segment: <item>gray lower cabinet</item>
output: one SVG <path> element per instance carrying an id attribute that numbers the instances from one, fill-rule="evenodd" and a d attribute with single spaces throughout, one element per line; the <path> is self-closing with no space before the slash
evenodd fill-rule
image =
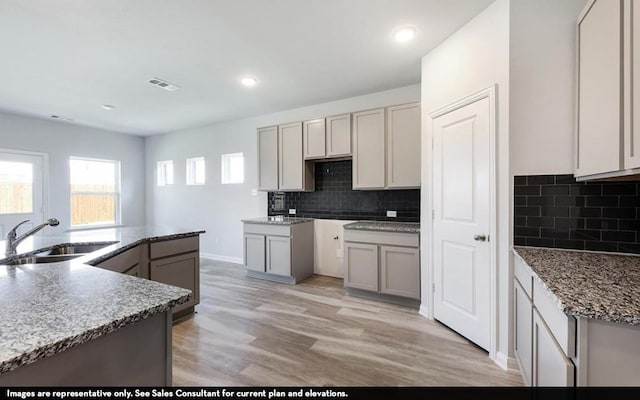
<path id="1" fill-rule="evenodd" d="M 244 264 L 247 269 L 260 272 L 265 272 L 265 235 L 257 234 L 244 234 Z"/>
<path id="2" fill-rule="evenodd" d="M 381 232 L 350 230 L 345 230 L 344 235 L 345 268 L 344 281 L 345 287 L 413 299 L 420 299 L 420 271 L 419 234 L 388 232 Z"/>
<path id="3" fill-rule="evenodd" d="M 96 266 L 113 271 L 141 277 L 148 278 L 148 274 L 146 274 L 140 269 L 141 255 L 141 250 L 140 246 L 135 246 L 100 263 Z"/>
<path id="4" fill-rule="evenodd" d="M 532 335 L 533 331 L 532 325 L 533 321 L 533 306 L 530 298 L 529 298 L 517 278 L 514 283 L 515 321 L 515 336 L 514 349 L 517 362 L 525 385 L 531 386 L 532 382 L 532 363 L 533 341 Z"/>
<path id="5" fill-rule="evenodd" d="M 150 279 L 159 282 L 188 289 L 193 293 L 191 300 L 174 308 L 174 313 L 178 313 L 183 310 L 191 308 L 199 303 L 199 252 L 192 252 L 188 253 L 149 261 L 149 267 Z"/>
<path id="6" fill-rule="evenodd" d="M 379 291 L 378 280 L 378 245 L 374 244 L 353 243 L 345 242 L 345 267 L 344 282 L 345 286 L 364 290 Z"/>
<path id="7" fill-rule="evenodd" d="M 382 293 L 411 298 L 419 298 L 420 290 L 419 267 L 420 263 L 419 258 L 419 250 L 416 248 L 410 248 L 394 246 L 380 246 L 380 292 Z"/>
<path id="8" fill-rule="evenodd" d="M 175 307 L 172 312 L 175 319 L 194 312 L 194 305 L 199 304 L 199 235 L 181 238 L 139 244 L 132 248 L 111 257 L 95 265 L 98 267 L 121 273 L 188 289 L 192 291 L 192 297 L 189 302 Z"/>
<path id="9" fill-rule="evenodd" d="M 287 276 L 291 276 L 292 273 L 291 268 L 291 238 L 287 236 L 283 237 L 279 236 L 266 236 L 266 272 L 273 274 Z"/>
<path id="10" fill-rule="evenodd" d="M 244 222 L 244 262 L 248 275 L 257 278 L 275 281 L 283 283 L 295 284 L 313 275 L 314 251 L 314 226 L 313 221 L 288 225 L 250 223 Z"/>
<path id="11" fill-rule="evenodd" d="M 533 373 L 533 386 L 574 386 L 574 365 L 565 355 L 563 351 L 556 342 L 553 335 L 540 315 L 534 308 L 533 315 L 533 355 L 532 359 Z"/>

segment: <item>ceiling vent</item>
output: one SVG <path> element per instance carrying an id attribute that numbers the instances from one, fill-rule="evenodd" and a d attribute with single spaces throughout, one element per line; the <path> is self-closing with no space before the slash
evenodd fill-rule
<path id="1" fill-rule="evenodd" d="M 179 89 L 180 89 L 180 87 L 167 81 L 155 77 L 151 79 L 148 82 L 153 85 L 159 87 L 168 91 L 175 91 Z"/>

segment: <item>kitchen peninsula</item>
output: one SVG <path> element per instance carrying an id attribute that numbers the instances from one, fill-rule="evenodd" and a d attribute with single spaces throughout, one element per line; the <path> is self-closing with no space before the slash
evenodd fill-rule
<path id="1" fill-rule="evenodd" d="M 176 312 L 192 312 L 198 297 L 198 286 L 184 288 L 184 282 L 193 281 L 193 274 L 198 275 L 198 240 L 202 230 L 183 230 L 137 227 L 70 232 L 63 235 L 34 237 L 20 244 L 17 256 L 0 259 L 0 314 L 3 324 L 0 334 L 0 386 L 40 385 L 172 385 L 171 326 Z M 41 264 L 40 259 L 58 257 L 64 261 Z M 103 248 L 73 256 L 74 249 L 92 249 Z M 134 273 L 129 272 L 134 255 Z"/>

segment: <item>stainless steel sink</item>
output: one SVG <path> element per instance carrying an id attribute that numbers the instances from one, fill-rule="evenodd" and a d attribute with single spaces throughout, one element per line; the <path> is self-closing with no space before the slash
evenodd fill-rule
<path id="1" fill-rule="evenodd" d="M 103 243 L 89 244 L 70 244 L 52 249 L 44 252 L 38 254 L 54 255 L 77 254 L 87 254 L 118 242 L 101 242 Z"/>
<path id="2" fill-rule="evenodd" d="M 10 262 L 6 263 L 8 265 L 16 265 L 35 264 L 48 263 L 68 261 L 82 256 L 84 254 L 67 254 L 63 255 L 51 255 L 33 256 L 21 257 L 17 258 Z"/>

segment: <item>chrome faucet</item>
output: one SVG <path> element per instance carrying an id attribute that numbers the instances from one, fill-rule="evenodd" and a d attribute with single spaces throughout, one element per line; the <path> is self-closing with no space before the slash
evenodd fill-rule
<path id="1" fill-rule="evenodd" d="M 16 250 L 19 243 L 26 239 L 28 237 L 33 235 L 42 229 L 47 226 L 55 226 L 59 225 L 59 221 L 55 218 L 51 218 L 46 221 L 21 235 L 17 237 L 17 229 L 22 225 L 30 221 L 31 220 L 26 220 L 21 222 L 10 230 L 6 238 L 6 247 L 5 256 L 8 257 L 13 256 L 17 254 Z"/>

